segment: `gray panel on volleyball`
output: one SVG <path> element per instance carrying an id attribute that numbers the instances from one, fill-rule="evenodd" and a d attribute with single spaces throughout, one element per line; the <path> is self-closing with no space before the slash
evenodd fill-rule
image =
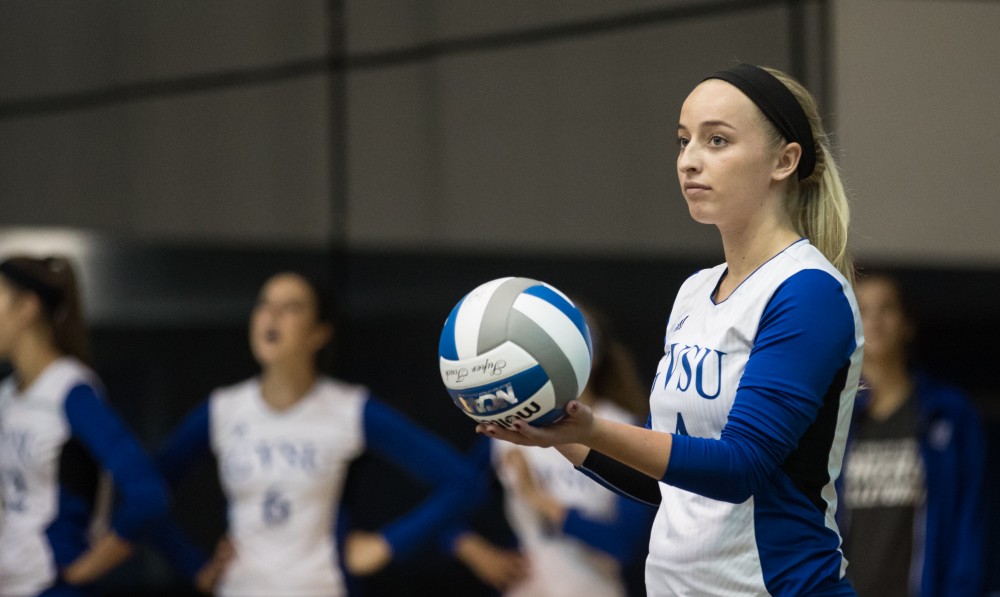
<path id="1" fill-rule="evenodd" d="M 578 397 L 577 378 L 571 363 L 568 358 L 555 341 L 535 322 L 518 311 L 512 310 L 510 314 L 509 329 L 511 337 L 516 338 L 516 343 L 536 359 L 548 376 L 555 392 L 556 404 L 562 406 Z"/>
<path id="2" fill-rule="evenodd" d="M 494 292 L 482 316 L 477 344 L 477 354 L 482 354 L 497 347 L 508 339 L 508 315 L 512 310 L 512 305 L 520 294 L 525 290 L 540 283 L 534 280 L 525 278 L 513 278 L 501 284 Z"/>

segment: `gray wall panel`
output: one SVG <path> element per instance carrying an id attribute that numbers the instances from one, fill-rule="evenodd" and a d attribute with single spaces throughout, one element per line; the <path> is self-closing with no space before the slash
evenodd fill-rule
<path id="1" fill-rule="evenodd" d="M 156 0 L 5 0 L 0 3 L 0 71 L 4 82 L 0 87 L 0 100 L 91 90 L 112 85 L 261 66 L 285 61 L 323 56 L 327 51 L 327 17 L 325 0 L 297 0 L 294 4 L 277 0 L 171 0 L 167 2 Z"/>
<path id="2" fill-rule="evenodd" d="M 351 25 L 348 33 L 349 49 L 352 53 L 376 52 L 452 39 L 496 35 L 510 32 L 611 18 L 665 8 L 692 5 L 691 0 L 575 0 L 571 2 L 540 2 L 536 0 L 511 0 L 503 2 L 472 2 L 465 0 L 361 0 L 347 3 L 347 21 Z"/>
<path id="3" fill-rule="evenodd" d="M 861 257 L 910 263 L 999 264 L 1000 254 L 996 228 L 999 217 L 1000 170 L 996 165 L 1000 150 L 998 84 L 1000 69 L 1000 4 L 993 2 L 886 0 L 879 2 L 840 0 L 835 3 L 835 90 L 844 170 L 855 197 L 855 244 Z"/>
<path id="4" fill-rule="evenodd" d="M 564 252 L 612 251 L 688 253 L 717 250 L 717 234 L 691 222 L 678 189 L 674 167 L 676 119 L 685 94 L 706 74 L 739 58 L 788 68 L 787 14 L 784 6 L 740 12 L 738 19 L 720 17 L 652 26 L 515 47 L 448 55 L 411 66 L 361 69 L 348 75 L 350 242 L 357 246 L 459 246 Z"/>
<path id="5" fill-rule="evenodd" d="M 282 83 L 176 97 L 0 121 L 0 138 L 11 151 L 0 152 L 0 191 L 5 225 L 76 226 L 112 234 L 153 239 L 195 239 L 228 242 L 283 242 L 321 245 L 329 240 L 332 223 L 329 193 L 328 81 L 323 75 Z"/>

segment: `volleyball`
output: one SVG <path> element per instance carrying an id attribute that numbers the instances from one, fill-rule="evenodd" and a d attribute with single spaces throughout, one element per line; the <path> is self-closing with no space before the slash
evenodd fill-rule
<path id="1" fill-rule="evenodd" d="M 506 277 L 481 284 L 459 301 L 446 320 L 439 343 L 439 362 L 442 379 L 455 405 L 477 422 L 492 422 L 510 428 L 515 420 L 520 419 L 536 426 L 551 424 L 563 416 L 566 404 L 580 396 L 589 378 L 592 355 L 591 336 L 583 314 L 566 295 L 546 283 L 522 277 Z"/>

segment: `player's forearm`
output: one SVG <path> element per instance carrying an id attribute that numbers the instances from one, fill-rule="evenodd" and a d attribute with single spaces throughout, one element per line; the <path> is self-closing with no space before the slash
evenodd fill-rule
<path id="1" fill-rule="evenodd" d="M 129 558 L 133 552 L 132 544 L 113 533 L 109 533 L 100 539 L 88 550 L 63 570 L 62 575 L 66 582 L 75 585 L 89 584 L 97 580 Z"/>
<path id="2" fill-rule="evenodd" d="M 558 444 L 553 447 L 558 451 L 575 467 L 581 466 L 589 453 L 591 449 L 586 446 L 579 444 Z"/>
<path id="3" fill-rule="evenodd" d="M 595 419 L 593 433 L 589 442 L 590 448 L 617 460 L 657 480 L 661 479 L 665 473 L 670 456 L 672 444 L 672 435 L 605 419 Z"/>

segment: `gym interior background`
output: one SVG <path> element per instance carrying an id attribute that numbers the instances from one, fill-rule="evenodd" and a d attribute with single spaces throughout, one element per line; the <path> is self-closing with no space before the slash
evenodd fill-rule
<path id="1" fill-rule="evenodd" d="M 1000 4 L 971 0 L 581 0 L 574 2 L 431 0 L 230 0 L 157 2 L 153 0 L 0 0 L 0 251 L 69 252 L 81 267 L 98 366 L 114 403 L 150 450 L 156 449 L 174 424 L 214 387 L 241 379 L 255 371 L 246 344 L 246 320 L 258 286 L 270 273 L 288 268 L 311 272 L 335 285 L 342 305 L 334 373 L 367 385 L 393 405 L 463 449 L 473 440 L 472 424 L 450 404 L 437 375 L 436 348 L 439 329 L 453 303 L 476 284 L 505 274 L 541 278 L 605 311 L 650 376 L 659 357 L 664 323 L 678 285 L 692 271 L 721 261 L 716 233 L 690 221 L 676 184 L 674 126 L 683 97 L 704 75 L 738 60 L 777 66 L 799 77 L 819 98 L 854 201 L 853 249 L 863 267 L 896 271 L 922 318 L 917 357 L 926 368 L 958 383 L 974 397 L 988 428 L 990 471 L 1000 468 L 1000 384 L 992 367 L 1000 358 L 1000 244 L 996 236 L 1000 106 L 996 101 L 1000 53 L 991 51 L 1000 22 Z M 371 595 L 442 591 L 489 594 L 446 556 L 433 554 L 392 567 L 365 583 Z M 181 519 L 207 548 L 223 527 L 223 504 L 209 463 L 176 499 Z M 190 595 L 158 555 L 144 551 L 105 583 L 107 595 Z M 390 490 L 381 462 L 365 460 L 355 470 L 357 491 L 370 496 L 355 514 L 359 525 L 376 525 L 421 497 Z M 988 588 L 1000 594 L 1000 511 L 989 513 Z M 1000 503 L 1000 478 L 987 477 L 987 504 Z"/>

